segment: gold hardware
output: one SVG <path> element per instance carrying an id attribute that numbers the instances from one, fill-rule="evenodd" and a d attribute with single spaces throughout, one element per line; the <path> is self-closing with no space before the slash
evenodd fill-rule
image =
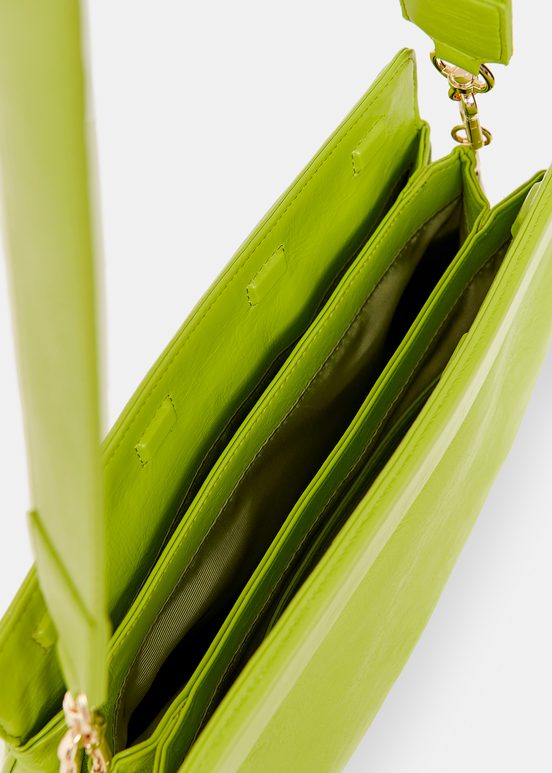
<path id="1" fill-rule="evenodd" d="M 60 773 L 81 773 L 83 751 L 92 761 L 91 772 L 96 773 L 107 773 L 112 758 L 105 737 L 105 721 L 99 713 L 89 709 L 87 698 L 82 694 L 78 694 L 75 699 L 71 693 L 66 692 L 63 702 L 63 708 L 68 729 L 58 747 L 58 757 L 60 761 Z"/>
<path id="2" fill-rule="evenodd" d="M 492 137 L 491 133 L 480 125 L 477 105 L 475 95 L 488 92 L 493 88 L 495 81 L 493 74 L 484 64 L 481 67 L 477 76 L 459 67 L 449 63 L 437 57 L 435 51 L 431 55 L 432 62 L 438 71 L 447 78 L 449 85 L 449 98 L 460 103 L 459 107 L 462 123 L 454 127 L 451 132 L 452 136 L 456 142 L 469 146 L 476 151 L 491 143 Z"/>

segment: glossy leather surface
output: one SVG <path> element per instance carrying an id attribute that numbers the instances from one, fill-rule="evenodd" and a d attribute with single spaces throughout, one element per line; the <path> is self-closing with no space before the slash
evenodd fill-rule
<path id="1" fill-rule="evenodd" d="M 240 591 L 266 551 L 293 506 L 350 421 L 389 354 L 383 346 L 396 300 L 429 240 L 441 226 L 452 201 L 453 208 L 462 186 L 459 161 L 455 158 L 433 168 L 432 187 L 427 185 L 424 200 L 411 191 L 411 212 L 400 218 L 402 207 L 398 201 L 385 220 L 402 221 L 389 237 L 401 255 L 393 262 L 393 249 L 387 241 L 375 254 L 369 247 L 378 240 L 375 234 L 348 270 L 347 291 L 336 291 L 228 445 L 186 515 L 124 624 L 142 632 L 140 639 L 128 639 L 110 681 L 114 686 L 122 683 L 126 693 L 123 704 L 137 698 L 128 695 L 130 685 L 137 677 L 135 664 L 127 675 L 134 641 L 139 645 L 140 683 L 144 683 L 144 667 L 148 659 L 143 650 L 163 634 L 167 637 L 168 620 L 175 617 L 175 593 L 179 594 L 182 607 L 179 653 L 166 676 L 168 691 L 161 705 L 186 686 L 186 673 L 178 659 L 191 662 L 193 641 L 206 639 L 202 632 L 209 615 L 216 613 L 209 638 L 213 638 Z M 412 242 L 410 229 L 418 231 L 423 210 L 433 221 L 418 241 Z M 205 607 L 190 631 L 189 613 L 205 595 Z M 171 607 L 158 607 L 156 599 L 171 595 Z M 191 732 L 195 721 L 190 717 L 186 730 Z M 197 575 L 202 578 L 201 589 L 195 586 Z M 123 683 L 120 666 L 128 670 Z M 424 189 L 423 178 L 414 190 Z M 163 678 L 154 667 L 157 682 Z M 116 716 L 116 723 L 125 722 L 124 717 Z M 145 641 L 143 633 L 146 624 L 149 630 Z M 363 305 L 364 318 L 358 312 Z"/>
<path id="2" fill-rule="evenodd" d="M 249 661 L 191 751 L 181 770 L 186 773 L 299 770 L 316 772 L 339 770 L 362 736 L 401 669 L 429 617 L 447 577 L 481 507 L 493 479 L 510 446 L 552 336 L 552 310 L 549 301 L 552 284 L 552 175 L 549 171 L 534 204 L 512 244 L 474 324 L 461 341 L 432 396 L 395 453 L 265 641 Z M 491 219 L 473 237 L 473 249 L 483 249 L 494 239 Z M 443 282 L 434 302 L 446 300 L 447 282 Z M 407 338 L 416 345 L 415 330 Z"/>
<path id="3" fill-rule="evenodd" d="M 136 393 L 108 437 L 104 448 L 110 612 L 115 625 L 119 623 L 160 549 L 186 491 L 193 487 L 198 469 L 225 438 L 225 427 L 238 420 L 261 382 L 312 319 L 323 295 L 374 228 L 402 185 L 409 170 L 428 161 L 427 131 L 417 112 L 413 52 L 403 51 L 391 64 L 250 237 L 184 325 Z M 53 632 L 33 571 L 5 617 L 1 631 L 0 670 L 5 687 L 0 694 L 0 725 L 5 738 L 21 749 L 41 746 L 37 733 L 61 702 L 64 686 L 56 661 Z M 287 258 L 287 269 L 279 278 L 277 291 L 252 300 L 251 287 L 282 245 Z M 320 228 L 320 219 L 332 204 L 339 213 Z M 21 671 L 12 667 L 16 652 L 22 665 Z M 240 368 L 234 367 L 239 352 Z M 366 165 L 367 155 L 375 161 Z M 165 406 L 170 395 L 170 411 Z"/>
<path id="4" fill-rule="evenodd" d="M 470 284 L 470 261 L 490 259 L 503 244 L 528 187 L 491 213 L 477 185 L 470 156 L 462 151 L 428 168 L 427 133 L 417 114 L 412 54 L 401 53 L 243 246 L 144 381 L 110 435 L 105 447 L 111 616 L 118 625 L 109 650 L 110 692 L 104 707 L 111 729 L 129 669 L 187 562 L 193 561 L 217 512 L 290 405 L 296 401 L 367 294 L 418 229 L 461 196 L 465 244 L 373 388 L 367 385 L 367 400 L 327 458 L 251 578 L 197 670 L 146 740 L 116 755 L 113 771 L 175 770 L 211 706 L 210 695 L 222 701 L 182 765 L 186 771 L 333 770 L 341 766 L 377 710 L 426 621 L 511 440 L 550 339 L 552 180 L 543 181 L 473 325 L 460 341 L 435 390 L 379 476 L 359 502 L 328 550 L 228 691 L 218 697 L 225 662 L 232 661 L 244 629 L 256 622 L 262 595 L 272 592 L 317 505 L 341 485 L 375 427 L 384 420 L 396 389 L 401 397 L 415 364 L 423 359 L 465 280 Z M 62 717 L 45 708 L 63 687 L 53 659 L 55 637 L 32 573 L 4 622 L 0 670 L 11 679 L 0 710 L 13 724 L 12 753 L 6 771 L 56 771 L 55 750 L 63 729 Z M 17 652 L 37 683 L 31 688 L 22 669 L 12 678 L 10 669 Z M 143 552 L 136 541 L 135 523 L 148 524 L 139 534 Z"/>
<path id="5" fill-rule="evenodd" d="M 42 589 L 63 642 L 60 655 L 67 684 L 74 690 L 85 690 L 96 704 L 104 700 L 107 685 L 104 657 L 109 636 L 104 588 L 105 562 L 105 527 L 99 457 L 100 427 L 95 318 L 95 267 L 93 224 L 91 218 L 85 112 L 85 88 L 81 56 L 79 4 L 60 0 L 44 3 L 0 1 L 0 146 L 8 261 L 31 483 L 32 507 L 30 529 Z M 20 676 L 19 668 L 27 669 L 28 684 L 23 690 L 24 698 L 31 698 L 27 719 L 37 721 L 43 699 L 32 680 L 39 677 L 45 658 L 40 652 L 40 631 L 35 642 L 36 657 L 27 659 L 19 649 L 7 621 L 0 636 L 7 646 L 7 677 L 3 678 L 1 723 L 9 737 L 20 735 L 14 702 L 22 698 L 13 694 L 9 683 Z M 29 583 L 26 587 L 27 615 L 34 611 L 45 618 L 41 600 Z M 20 606 L 7 616 L 25 614 Z M 44 619 L 36 627 L 49 627 Z M 44 668 L 51 670 L 50 658 Z"/>
<path id="6" fill-rule="evenodd" d="M 434 39 L 437 56 L 477 74 L 482 63 L 493 62 L 508 64 L 513 52 L 512 33 L 512 15 L 511 0 L 400 0 L 404 17 L 413 22 Z"/>
<path id="7" fill-rule="evenodd" d="M 279 507 L 283 527 L 215 638 L 200 666 L 174 701 L 149 744 L 157 746 L 156 769 L 175 769 L 197 731 L 247 657 L 252 638 L 259 637 L 258 626 L 272 601 L 282 592 L 289 566 L 308 535 L 316 526 L 321 494 L 315 495 L 310 484 L 305 492 L 297 490 L 301 504 L 290 510 L 281 491 L 295 484 L 300 471 L 306 471 L 315 453 L 307 450 L 309 421 L 316 423 L 321 447 L 343 409 L 339 399 L 347 400 L 347 410 L 357 412 L 350 392 L 344 396 L 339 392 L 359 367 L 382 328 L 389 330 L 388 321 L 396 302 L 390 289 L 400 281 L 409 261 L 433 240 L 431 228 L 439 229 L 439 218 L 446 217 L 461 195 L 464 174 L 467 185 L 473 170 L 468 163 L 464 171 L 460 153 L 419 172 L 407 187 L 374 236 L 359 255 L 307 334 L 299 344 L 233 440 L 230 466 L 222 458 L 220 467 L 226 470 L 206 482 L 204 496 L 220 497 L 219 489 L 238 492 L 237 499 L 252 498 L 259 467 L 270 470 L 270 476 L 263 476 L 264 486 L 257 490 L 254 504 L 272 517 Z M 361 403 L 370 391 L 371 378 L 364 373 Z M 177 566 L 183 567 L 183 546 L 175 545 Z M 385 298 L 385 309 L 373 312 L 378 293 Z M 292 471 L 284 481 L 279 479 L 280 471 L 290 463 Z M 206 526 L 211 515 L 208 511 L 195 517 Z M 334 490 L 342 469 L 325 488 Z M 328 402 L 331 407 L 327 415 L 319 410 Z M 272 463 L 269 456 L 275 453 L 278 461 Z M 294 441 L 288 436 L 295 426 Z M 251 513 L 251 506 L 243 508 L 242 512 Z M 241 482 L 234 488 L 236 477 Z M 275 483 L 279 494 L 272 490 Z"/>

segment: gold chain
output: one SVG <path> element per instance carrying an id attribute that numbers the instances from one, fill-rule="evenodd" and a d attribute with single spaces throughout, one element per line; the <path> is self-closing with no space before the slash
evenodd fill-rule
<path id="1" fill-rule="evenodd" d="M 107 773 L 110 764 L 111 756 L 105 737 L 105 722 L 100 714 L 89 709 L 87 698 L 82 694 L 78 694 L 75 699 L 71 693 L 67 692 L 64 697 L 63 708 L 68 729 L 58 748 L 58 757 L 60 761 L 60 773 L 81 773 L 83 751 L 92 760 L 91 770 L 95 773 Z"/>
<path id="2" fill-rule="evenodd" d="M 460 112 L 462 123 L 454 127 L 451 132 L 452 136 L 458 143 L 469 146 L 476 151 L 488 145 L 492 139 L 491 133 L 480 125 L 478 110 L 475 95 L 488 92 L 493 88 L 495 81 L 493 74 L 485 64 L 481 66 L 477 76 L 459 67 L 441 60 L 434 51 L 431 55 L 431 61 L 439 72 L 448 79 L 449 87 L 449 98 L 459 103 Z"/>

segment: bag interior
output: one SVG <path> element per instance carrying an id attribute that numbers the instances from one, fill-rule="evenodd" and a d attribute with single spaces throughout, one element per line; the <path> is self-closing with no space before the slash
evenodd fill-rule
<path id="1" fill-rule="evenodd" d="M 298 500 L 353 421 L 471 230 L 473 202 L 465 191 L 423 224 L 393 257 L 386 272 L 364 300 L 361 309 L 287 415 L 261 447 L 219 511 L 194 560 L 182 568 L 181 575 L 144 636 L 128 670 L 117 703 L 122 712 L 115 717 L 114 748 L 115 753 L 149 738 L 175 697 L 191 679 Z M 469 330 L 507 253 L 510 235 L 495 249 L 453 303 L 434 340 L 407 377 L 386 418 L 357 457 L 352 474 L 342 481 L 320 511 L 301 548 L 290 555 L 268 602 L 252 617 L 246 632 L 210 697 L 208 709 L 192 732 L 198 734 L 247 661 L 277 623 L 303 582 L 311 573 L 401 441 L 431 395 L 462 336 Z M 384 216 L 392 210 L 397 194 L 410 184 L 408 177 L 420 162 L 419 136 L 404 152 L 391 186 L 379 196 L 377 213 L 361 222 L 349 242 L 342 246 L 334 272 L 316 287 L 317 297 L 307 308 L 301 323 L 270 362 L 216 437 L 209 439 L 210 446 L 183 491 L 169 528 L 158 528 L 163 537 L 151 552 L 156 562 L 226 446 L 311 325 Z M 133 596 L 123 596 L 111 619 L 119 623 Z M 141 586 L 132 582 L 133 593 Z"/>
<path id="2" fill-rule="evenodd" d="M 117 734 L 117 743 L 122 747 L 144 739 L 151 733 L 170 702 L 191 676 L 230 610 L 298 499 L 355 415 L 440 278 L 458 251 L 467 229 L 462 198 L 453 201 L 428 221 L 394 258 L 381 280 L 366 299 L 360 311 L 285 420 L 276 429 L 252 462 L 217 517 L 201 548 L 201 556 L 183 571 L 179 581 L 144 639 L 125 681 L 124 712 Z M 451 335 L 447 345 L 420 369 L 425 372 L 409 398 L 414 403 L 423 383 L 429 379 L 458 341 Z M 477 298 L 463 303 L 464 328 L 480 307 Z M 204 575 L 216 576 L 216 582 L 202 582 Z M 167 642 L 176 642 L 168 653 Z"/>
<path id="3" fill-rule="evenodd" d="M 414 61 L 410 52 L 403 51 L 390 64 L 242 245 L 175 336 L 129 402 L 104 443 L 106 534 L 107 605 L 115 641 L 127 614 L 154 571 L 182 517 L 227 444 L 348 267 L 412 175 L 429 162 L 428 127 L 421 120 L 416 106 Z M 0 692 L 0 735 L 15 747 L 22 748 L 59 714 L 65 686 L 56 651 L 56 636 L 33 568 L 5 618 L 0 630 L 0 670 L 9 687 Z M 18 652 L 16 669 L 12 652 Z"/>
<path id="4" fill-rule="evenodd" d="M 392 258 L 386 271 L 364 300 L 363 305 L 291 409 L 256 454 L 207 531 L 196 560 L 186 567 L 141 643 L 124 682 L 123 710 L 115 725 L 116 749 L 145 741 L 201 663 L 236 602 L 302 494 L 351 423 L 459 251 L 472 225 L 463 193 L 419 226 L 417 231 Z M 498 272 L 511 241 L 510 225 L 524 198 L 520 195 L 510 210 L 502 240 L 480 260 L 476 271 L 451 300 L 433 337 L 407 375 L 383 420 L 356 459 L 353 473 L 344 479 L 318 514 L 301 548 L 292 553 L 270 595 L 270 601 L 256 612 L 209 699 L 208 707 L 194 731 L 197 735 L 247 661 L 279 619 L 293 597 L 379 474 L 431 395 L 443 371 L 463 336 L 468 332 Z"/>
<path id="5" fill-rule="evenodd" d="M 493 253 L 475 275 L 456 301 L 427 354 L 420 360 L 419 364 L 411 373 L 404 396 L 395 403 L 385 421 L 357 459 L 353 474 L 336 489 L 318 518 L 319 530 L 312 533 L 300 552 L 296 554 L 286 573 L 287 582 L 285 592 L 277 597 L 265 616 L 266 626 L 259 619 L 256 634 L 262 638 L 272 629 L 302 583 L 314 568 L 346 521 L 365 495 L 404 437 L 436 387 L 443 371 L 462 338 L 469 330 L 505 257 L 511 240 L 507 240 L 497 251 Z"/>

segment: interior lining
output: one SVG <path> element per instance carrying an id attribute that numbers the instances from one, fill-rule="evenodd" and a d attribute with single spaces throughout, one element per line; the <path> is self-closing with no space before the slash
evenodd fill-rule
<path id="1" fill-rule="evenodd" d="M 344 275 L 355 260 L 374 231 L 390 209 L 400 193 L 405 187 L 414 169 L 411 163 L 393 185 L 378 211 L 369 224 L 364 225 L 362 238 L 360 244 L 357 238 L 353 239 L 339 264 L 340 268 L 322 291 L 316 305 L 312 308 L 299 334 L 282 350 L 259 378 L 254 387 L 226 423 L 198 466 L 197 471 L 192 480 L 180 497 L 180 503 L 152 564 L 153 567 L 169 541 L 176 527 L 190 506 L 217 460 L 254 405 L 278 372 L 289 355 L 331 296 Z M 422 142 L 420 137 L 416 143 L 416 147 Z"/>
<path id="2" fill-rule="evenodd" d="M 305 542 L 303 551 L 295 556 L 294 568 L 290 565 L 286 574 L 286 593 L 277 597 L 265 619 L 265 627 L 258 625 L 257 637 L 263 638 L 277 621 L 304 580 L 314 568 L 334 538 L 366 493 L 396 449 L 434 390 L 445 368 L 462 338 L 469 330 L 505 257 L 510 241 L 506 241 L 477 271 L 452 306 L 449 313 L 441 325 L 432 345 L 413 371 L 403 392 L 396 401 L 380 431 L 367 443 L 348 476 L 344 478 L 318 516 L 317 523 L 324 523 L 323 529 L 313 528 L 314 536 Z"/>
<path id="3" fill-rule="evenodd" d="M 113 630 L 120 625 L 179 522 L 179 505 L 192 501 L 229 435 L 235 430 L 294 343 L 308 327 L 322 298 L 372 233 L 410 173 L 423 161 L 427 150 L 427 131 L 417 115 L 413 100 L 412 63 L 402 56 L 354 109 L 242 245 L 153 368 L 164 377 L 145 381 L 109 435 L 109 473 L 106 489 L 109 522 L 118 524 L 108 539 L 109 608 Z M 134 455 L 134 446 L 155 415 L 155 408 L 170 392 L 178 418 L 174 428 L 157 449 L 146 475 L 140 466 L 128 466 L 127 453 Z M 278 282 L 277 292 L 270 292 L 252 309 L 248 303 L 246 288 L 278 248 L 285 248 L 286 267 Z M 362 145 L 362 154 L 372 159 L 359 175 L 354 175 L 350 155 Z M 373 122 L 373 109 L 385 110 L 389 126 Z M 395 83 L 392 93 L 385 90 L 386 79 Z M 126 434 L 123 425 L 130 420 L 134 430 Z M 165 366 L 170 363 L 171 375 L 165 377 Z M 126 535 L 125 545 L 120 545 L 120 534 Z M 116 440 L 122 429 L 125 442 Z M 142 529 L 132 528 L 141 519 Z M 119 561 L 123 549 L 126 561 Z"/>
<path id="4" fill-rule="evenodd" d="M 244 635 L 228 666 L 219 680 L 195 733 L 199 734 L 220 701 L 251 656 L 279 619 L 303 583 L 316 566 L 332 542 L 392 455 L 434 390 L 446 365 L 464 334 L 468 332 L 502 263 L 510 242 L 508 241 L 488 259 L 474 275 L 459 296 L 441 325 L 432 345 L 411 373 L 406 391 L 399 395 L 386 421 L 364 446 L 350 473 L 332 493 L 326 504 L 318 513 L 305 540 L 297 551 L 292 555 L 261 609 L 257 611 L 254 621 Z"/>
<path id="5" fill-rule="evenodd" d="M 337 282 L 391 206 L 413 172 L 429 163 L 428 128 L 418 117 L 414 101 L 411 58 L 403 55 L 357 106 L 251 234 L 209 292 L 209 303 L 204 299 L 195 311 L 206 317 L 194 336 L 196 347 L 187 344 L 192 317 L 182 327 L 154 367 L 160 379 L 148 376 L 130 401 L 104 443 L 106 466 L 106 508 L 109 530 L 107 544 L 109 611 L 113 630 L 119 628 L 166 545 L 167 541 L 225 446 L 266 387 Z M 13 609 L 22 608 L 22 619 L 5 616 L 2 639 L 11 641 L 10 649 L 21 649 L 34 675 L 32 708 L 21 697 L 28 686 L 27 674 L 13 674 L 13 681 L 25 689 L 2 695 L 0 733 L 21 745 L 39 732 L 58 711 L 65 687 L 54 645 L 46 652 L 35 644 L 34 632 L 43 626 L 48 615 L 32 569 L 30 576 L 37 602 L 29 607 L 20 592 Z M 278 285 L 278 299 L 268 296 L 252 313 L 244 302 L 246 285 L 270 253 L 272 241 L 285 243 L 290 265 Z M 176 402 L 178 421 L 145 471 L 136 461 L 134 446 L 155 416 L 155 400 L 164 400 L 169 391 Z M 368 157 L 376 147 L 379 152 L 359 177 L 352 174 L 351 154 L 361 140 Z M 226 327 L 216 355 L 211 346 L 217 321 Z M 374 109 L 385 111 L 389 125 L 373 128 Z M 234 343 L 238 335 L 243 349 L 239 367 L 233 367 Z M 221 285 L 239 273 L 241 277 L 222 294 Z M 206 417 L 194 422 L 193 415 Z"/>
<path id="6" fill-rule="evenodd" d="M 293 506 L 357 411 L 409 326 L 409 317 L 421 309 L 437 280 L 458 250 L 463 217 L 461 198 L 449 204 L 426 223 L 395 257 L 340 341 L 286 418 L 276 429 L 255 458 L 220 512 L 196 558 L 185 570 L 139 650 L 123 686 L 125 711 L 128 721 L 128 742 L 132 743 L 150 734 L 163 709 L 190 677 L 215 634 Z"/>

